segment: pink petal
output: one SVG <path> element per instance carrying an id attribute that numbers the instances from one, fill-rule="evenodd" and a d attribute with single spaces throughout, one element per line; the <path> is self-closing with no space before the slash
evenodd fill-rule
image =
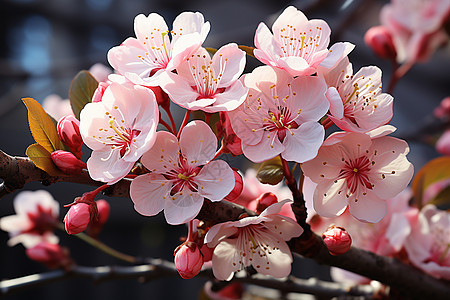
<path id="1" fill-rule="evenodd" d="M 193 166 L 203 165 L 213 158 L 217 149 L 217 138 L 209 126 L 203 121 L 196 120 L 189 123 L 182 130 L 179 141 L 180 148 L 183 155 L 187 160 L 187 162 Z"/>
<path id="2" fill-rule="evenodd" d="M 225 197 L 233 190 L 235 183 L 235 179 L 234 174 L 232 170 L 226 162 L 221 160 L 216 160 L 210 162 L 203 167 L 200 171 L 198 175 L 193 179 L 198 185 L 198 191 L 200 195 L 212 201 L 220 201 Z"/>
<path id="3" fill-rule="evenodd" d="M 289 6 L 280 14 L 273 24 L 272 29 L 275 39 L 279 42 L 279 36 L 283 34 L 285 36 L 286 32 L 281 31 L 288 26 L 294 26 L 298 32 L 304 31 L 308 24 L 308 19 L 303 13 L 293 6 Z"/>
<path id="4" fill-rule="evenodd" d="M 167 65 L 166 70 L 171 71 L 175 69 L 182 63 L 200 47 L 203 41 L 199 33 L 194 32 L 190 34 L 179 37 L 173 45 L 172 52 L 172 57 Z"/>
<path id="5" fill-rule="evenodd" d="M 347 203 L 345 180 L 343 179 L 335 181 L 329 180 L 324 181 L 318 184 L 315 191 L 314 196 L 314 210 L 321 216 L 330 218 L 338 216 L 342 214 L 347 206 L 348 202 Z"/>
<path id="6" fill-rule="evenodd" d="M 303 229 L 297 222 L 290 218 L 279 215 L 271 215 L 272 222 L 265 222 L 263 225 L 271 230 L 272 234 L 280 238 L 285 241 L 287 241 L 294 237 L 298 237 L 303 233 Z"/>
<path id="7" fill-rule="evenodd" d="M 245 139 L 241 137 L 243 141 L 242 145 L 242 149 L 245 156 L 252 161 L 256 163 L 259 163 L 272 158 L 283 152 L 286 148 L 280 142 L 276 132 L 263 132 L 264 136 L 262 138 L 260 142 L 254 145 L 250 145 L 245 143 Z"/>
<path id="8" fill-rule="evenodd" d="M 210 228 L 207 233 L 204 240 L 204 243 L 208 244 L 208 247 L 212 248 L 216 247 L 218 243 L 222 241 L 225 238 L 233 235 L 237 233 L 238 231 L 237 227 L 236 227 L 232 225 L 236 222 L 223 222 L 225 223 L 221 223 L 217 224 Z"/>
<path id="9" fill-rule="evenodd" d="M 168 132 L 164 131 L 160 131 L 156 133 L 156 140 L 152 148 L 143 155 L 141 159 L 142 164 L 149 170 L 152 172 L 164 173 L 178 166 L 179 156 L 179 150 L 178 141 L 176 137 L 172 134 Z"/>
<path id="10" fill-rule="evenodd" d="M 193 220 L 200 210 L 203 204 L 203 197 L 197 193 L 191 191 L 186 188 L 182 190 L 182 194 L 178 192 L 171 197 L 167 197 L 164 207 L 164 213 L 167 223 L 174 225 L 183 224 Z"/>
<path id="11" fill-rule="evenodd" d="M 369 189 L 366 196 L 360 195 L 358 197 L 358 201 L 349 201 L 349 210 L 352 215 L 359 220 L 365 222 L 376 223 L 380 221 L 386 214 L 387 210 L 386 205 L 386 201 L 379 198 L 371 191 Z"/>
<path id="12" fill-rule="evenodd" d="M 212 260 L 213 270 L 214 277 L 219 280 L 224 280 L 228 281 L 231 280 L 235 272 L 239 271 L 241 268 L 241 264 L 238 262 L 242 259 L 236 248 L 236 239 L 232 240 L 223 241 L 217 245 L 214 251 Z"/>
<path id="13" fill-rule="evenodd" d="M 331 69 L 335 66 L 345 57 L 356 47 L 352 44 L 348 42 L 343 42 L 341 43 L 336 43 L 330 48 L 328 56 L 320 63 L 320 66 Z"/>
<path id="14" fill-rule="evenodd" d="M 160 30 L 158 31 L 154 30 L 154 33 L 160 33 L 168 31 L 167 25 L 163 17 L 156 13 L 150 13 L 147 18 L 144 14 L 140 14 L 134 18 L 134 29 L 137 39 L 143 42 L 147 39 L 144 38 L 151 36 L 150 31 L 151 33 L 155 28 Z M 158 36 L 154 38 L 159 38 Z"/>
<path id="15" fill-rule="evenodd" d="M 265 64 L 269 65 L 276 60 L 272 55 L 276 52 L 274 44 L 273 36 L 269 29 L 265 24 L 261 22 L 258 26 L 255 34 L 254 41 L 256 49 L 255 48 L 254 53 L 255 57 Z"/>
<path id="16" fill-rule="evenodd" d="M 317 154 L 319 149 L 323 142 L 325 132 L 324 127 L 320 124 L 316 122 L 308 122 L 301 124 L 297 129 L 291 129 L 292 133 L 287 133 L 283 143 L 285 150 L 281 153 L 282 157 L 288 161 L 295 161 L 301 163 L 313 159 Z"/>
<path id="17" fill-rule="evenodd" d="M 341 119 L 343 118 L 344 110 L 343 102 L 338 92 L 335 87 L 330 87 L 325 94 L 330 104 L 330 113 L 334 118 Z"/>
<path id="18" fill-rule="evenodd" d="M 248 90 L 240 81 L 236 81 L 229 87 L 225 91 L 221 93 L 216 94 L 215 101 L 211 106 L 205 106 L 202 110 L 206 112 L 212 113 L 220 111 L 231 111 L 235 109 L 241 105 L 245 100 L 247 96 Z"/>
<path id="19" fill-rule="evenodd" d="M 111 151 L 93 151 L 90 157 L 87 162 L 87 166 L 89 174 L 92 179 L 113 184 L 117 182 L 127 175 L 130 171 L 134 165 L 134 162 L 127 162 L 120 158 L 120 150 L 115 150 Z"/>
<path id="20" fill-rule="evenodd" d="M 219 88 L 223 87 L 227 87 L 235 82 L 243 72 L 245 67 L 246 60 L 246 56 L 245 52 L 239 49 L 236 43 L 231 43 L 221 47 L 214 55 L 212 62 L 212 67 L 214 71 L 222 70 L 221 69 L 222 64 L 225 66 L 223 70 L 219 86 Z M 220 74 L 214 74 L 216 78 Z"/>
<path id="21" fill-rule="evenodd" d="M 154 216 L 164 209 L 165 198 L 169 196 L 171 185 L 164 176 L 157 174 L 149 174 L 146 174 L 136 177 L 132 182 L 130 186 L 130 196 L 134 204 L 135 210 L 139 213 L 146 216 Z"/>
<path id="22" fill-rule="evenodd" d="M 294 56 L 291 56 L 287 57 L 283 57 L 277 60 L 277 65 L 278 67 L 283 69 L 293 76 L 310 75 L 314 73 L 314 69 L 311 68 L 309 63 L 302 57 Z"/>
<path id="23" fill-rule="evenodd" d="M 172 30 L 174 34 L 172 40 L 174 43 L 181 36 L 193 33 L 200 33 L 200 45 L 205 40 L 208 33 L 209 33 L 210 27 L 209 21 L 205 23 L 203 15 L 199 12 L 183 12 L 178 15 L 175 19 L 173 23 L 173 28 Z"/>
<path id="24" fill-rule="evenodd" d="M 336 179 L 339 175 L 341 170 L 344 165 L 341 159 L 342 157 L 340 154 L 338 146 L 327 146 L 320 149 L 317 156 L 312 160 L 306 162 L 302 164 L 302 169 L 305 175 L 310 178 L 313 182 L 318 183 L 324 180 L 332 180 Z"/>

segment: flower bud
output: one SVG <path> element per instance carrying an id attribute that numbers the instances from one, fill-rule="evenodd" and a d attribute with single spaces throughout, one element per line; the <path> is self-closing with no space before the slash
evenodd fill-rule
<path id="1" fill-rule="evenodd" d="M 395 46 L 393 42 L 392 36 L 390 32 L 388 31 L 386 27 L 382 26 L 376 26 L 371 28 L 365 33 L 364 40 L 367 45 L 374 51 L 377 56 L 394 61 L 396 60 L 397 54 Z"/>
<path id="2" fill-rule="evenodd" d="M 239 197 L 242 192 L 243 188 L 243 180 L 240 174 L 235 170 L 233 170 L 234 175 L 235 179 L 235 185 L 233 189 L 223 200 L 232 201 L 238 197 Z"/>
<path id="3" fill-rule="evenodd" d="M 174 261 L 177 269 L 181 277 L 185 279 L 189 279 L 195 277 L 200 271 L 203 265 L 203 257 L 198 248 L 196 244 L 192 242 L 186 242 L 177 248 L 174 253 L 175 257 Z"/>
<path id="4" fill-rule="evenodd" d="M 322 235 L 323 240 L 331 255 L 340 255 L 345 253 L 349 250 L 351 246 L 352 240 L 348 232 L 344 228 L 333 225 L 331 225 Z"/>
<path id="5" fill-rule="evenodd" d="M 224 153 L 230 153 L 235 156 L 243 154 L 242 149 L 241 143 L 241 139 L 236 135 L 231 126 L 231 123 L 228 115 L 224 112 L 220 112 L 220 121 L 216 124 L 217 132 L 217 136 L 219 140 L 222 136 L 223 138 L 222 142 L 224 145 Z"/>
<path id="6" fill-rule="evenodd" d="M 450 156 L 450 130 L 448 130 L 444 132 L 438 140 L 436 144 L 436 150 L 440 153 L 447 156 Z"/>
<path id="7" fill-rule="evenodd" d="M 31 248 L 26 249 L 26 253 L 29 258 L 33 260 L 41 263 L 52 269 L 57 268 L 63 266 L 67 266 L 67 264 L 71 262 L 71 260 L 66 249 L 61 248 L 58 244 L 54 244 L 47 242 L 42 242 Z"/>
<path id="8" fill-rule="evenodd" d="M 163 109 L 168 110 L 170 106 L 170 101 L 169 97 L 159 86 L 153 87 L 147 86 L 147 88 L 151 89 L 154 94 L 156 98 L 156 100 L 159 106 L 161 106 Z"/>
<path id="9" fill-rule="evenodd" d="M 60 170 L 67 174 L 72 174 L 76 175 L 81 173 L 83 169 L 87 168 L 86 164 L 77 158 L 71 153 L 66 151 L 60 150 L 58 150 L 51 153 L 51 159 Z"/>
<path id="10" fill-rule="evenodd" d="M 108 220 L 110 212 L 110 207 L 109 203 L 105 200 L 101 199 L 97 201 L 96 202 L 97 209 L 98 213 L 98 217 L 97 218 L 93 218 L 89 225 L 87 229 L 87 234 L 94 238 L 98 237 L 98 236 L 107 220 Z"/>
<path id="11" fill-rule="evenodd" d="M 78 119 L 77 119 L 72 115 L 67 115 L 59 120 L 57 127 L 58 134 L 62 142 L 70 148 L 73 153 L 77 158 L 81 158 L 82 154 L 82 149 L 83 143 L 79 128 L 80 123 Z"/>
<path id="12" fill-rule="evenodd" d="M 91 219 L 91 212 L 90 205 L 85 203 L 79 202 L 70 206 L 70 208 L 65 217 L 64 220 L 66 232 L 69 234 L 78 234 L 86 229 Z"/>
<path id="13" fill-rule="evenodd" d="M 211 248 L 209 247 L 205 244 L 203 244 L 200 249 L 200 251 L 203 257 L 203 261 L 206 262 L 211 261 L 213 256 L 214 248 Z"/>
<path id="14" fill-rule="evenodd" d="M 450 97 L 445 97 L 441 102 L 439 106 L 435 108 L 433 113 L 436 118 L 450 118 Z"/>
<path id="15" fill-rule="evenodd" d="M 95 90 L 93 95 L 92 98 L 92 102 L 94 103 L 103 101 L 102 100 L 102 98 L 105 91 L 110 84 L 109 82 L 99 82 L 97 89 Z"/>
<path id="16" fill-rule="evenodd" d="M 256 207 L 256 212 L 260 214 L 261 213 L 269 206 L 278 202 L 277 196 L 274 194 L 270 192 L 267 192 L 263 194 L 256 199 L 257 206 Z"/>

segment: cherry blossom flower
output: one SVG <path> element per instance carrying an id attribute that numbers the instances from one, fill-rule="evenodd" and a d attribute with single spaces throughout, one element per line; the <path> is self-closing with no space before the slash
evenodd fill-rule
<path id="1" fill-rule="evenodd" d="M 135 17 L 134 24 L 134 30 L 137 38 L 129 38 L 124 41 L 122 45 L 110 49 L 108 53 L 108 60 L 112 67 L 121 74 L 125 76 L 136 84 L 153 86 L 157 86 L 159 76 L 166 71 L 171 71 L 178 67 L 182 62 L 199 48 L 206 38 L 210 28 L 209 22 L 204 23 L 204 18 L 202 14 L 198 12 L 183 12 L 174 19 L 172 32 L 168 30 L 167 24 L 161 16 L 156 13 L 151 13 L 147 17 L 142 14 Z M 168 35 L 171 32 L 172 39 L 170 40 Z"/>
<path id="2" fill-rule="evenodd" d="M 220 201 L 233 190 L 235 182 L 233 171 L 224 160 L 209 161 L 214 157 L 217 147 L 217 140 L 213 132 L 204 121 L 192 121 L 183 128 L 179 141 L 173 134 L 163 131 L 158 132 L 154 146 L 142 156 L 141 162 L 151 173 L 139 176 L 133 180 L 130 189 L 130 195 L 135 207 L 136 211 L 143 215 L 150 216 L 158 214 L 162 209 L 168 223 L 173 225 L 185 223 L 193 219 L 198 213 L 203 204 L 203 199 L 206 198 L 212 201 Z"/>
<path id="3" fill-rule="evenodd" d="M 330 118 L 337 126 L 343 130 L 355 132 L 367 132 L 383 125 L 389 122 L 393 115 L 392 107 L 393 103 L 393 96 L 381 92 L 382 85 L 381 80 L 381 71 L 378 67 L 372 66 L 362 68 L 353 76 L 352 65 L 345 56 L 334 69 L 327 69 L 319 67 L 318 74 L 324 78 L 329 88 L 326 95 L 330 102 Z"/>
<path id="4" fill-rule="evenodd" d="M 450 212 L 440 210 L 430 204 L 423 207 L 419 214 L 417 223 L 413 227 L 411 233 L 405 242 L 405 248 L 410 261 L 417 267 L 429 274 L 437 278 L 450 279 Z"/>
<path id="5" fill-rule="evenodd" d="M 163 90 L 169 95 L 173 102 L 189 110 L 196 110 L 200 109 L 206 112 L 212 113 L 220 111 L 229 111 L 235 109 L 244 101 L 248 91 L 238 79 L 244 70 L 246 59 L 246 55 L 244 51 L 240 50 L 236 44 L 231 43 L 220 48 L 211 59 L 210 55 L 206 49 L 200 48 L 194 53 L 183 63 L 177 68 L 177 74 L 171 72 L 167 72 L 160 76 L 160 84 Z"/>
<path id="6" fill-rule="evenodd" d="M 240 220 L 227 222 L 214 225 L 206 234 L 205 241 L 209 247 L 215 247 L 212 260 L 214 276 L 220 280 L 231 280 L 233 273 L 243 269 L 245 267 L 252 265 L 257 272 L 279 278 L 289 275 L 291 270 L 292 256 L 289 248 L 285 241 L 287 241 L 294 237 L 297 237 L 303 233 L 303 229 L 293 219 L 279 215 L 282 206 L 292 200 L 284 200 L 270 206 L 258 216 L 244 218 Z"/>
<path id="7" fill-rule="evenodd" d="M 431 0 L 427 1 L 419 0 L 392 0 L 391 3 L 385 5 L 382 9 L 380 14 L 381 24 L 385 26 L 391 32 L 397 53 L 397 62 L 414 61 L 424 61 L 428 60 L 435 50 L 447 41 L 448 37 L 442 27 L 449 15 L 450 11 L 450 2 L 446 0 Z"/>
<path id="8" fill-rule="evenodd" d="M 301 163 L 314 158 L 324 139 L 324 127 L 317 122 L 328 110 L 329 104 L 325 96 L 326 88 L 325 82 L 322 78 L 302 76 L 294 79 L 287 73 L 282 70 L 272 68 L 268 66 L 263 66 L 255 69 L 252 73 L 244 75 L 242 79 L 245 85 L 250 88 L 245 102 L 235 110 L 228 112 L 233 130 L 242 141 L 242 149 L 245 156 L 254 162 L 261 162 L 281 154 L 284 159 Z"/>
<path id="9" fill-rule="evenodd" d="M 80 130 L 84 143 L 93 150 L 87 164 L 90 176 L 94 179 L 112 184 L 124 177 L 130 171 L 134 164 L 154 143 L 156 136 L 156 129 L 159 119 L 159 113 L 154 95 L 149 89 L 139 86 L 129 89 L 117 83 L 112 83 L 105 91 L 101 102 L 87 104 L 81 112 L 80 117 Z"/>
<path id="10" fill-rule="evenodd" d="M 53 231 L 58 223 L 59 211 L 59 203 L 53 199 L 50 193 L 44 190 L 36 191 L 23 191 L 17 194 L 13 203 L 16 215 L 7 216 L 0 219 L 0 228 L 5 231 L 9 232 L 10 238 L 7 245 L 12 246 L 21 243 L 27 248 L 31 248 L 42 242 L 46 242 L 56 244 L 60 241 Z"/>
<path id="11" fill-rule="evenodd" d="M 254 41 L 256 48 L 254 52 L 255 57 L 265 64 L 275 67 L 283 69 L 293 76 L 306 75 L 310 75 L 314 73 L 319 65 L 328 68 L 335 66 L 340 60 L 353 50 L 354 45 L 347 43 L 336 43 L 328 51 L 331 30 L 325 21 L 316 19 L 312 20 L 308 20 L 304 14 L 293 6 L 289 6 L 283 12 L 275 21 L 272 27 L 273 35 L 264 23 L 260 23 L 256 31 Z"/>
<path id="12" fill-rule="evenodd" d="M 413 166 L 406 158 L 409 148 L 406 142 L 392 137 L 383 136 L 371 139 L 369 135 L 361 133 L 352 133 L 342 134 L 338 133 L 332 135 L 325 141 L 316 158 L 301 165 L 305 175 L 318 184 L 315 190 L 313 198 L 314 208 L 319 215 L 326 217 L 334 217 L 343 213 L 348 204 L 350 214 L 361 221 L 375 223 L 380 221 L 386 214 L 386 200 L 395 196 L 406 187 L 413 175 Z"/>

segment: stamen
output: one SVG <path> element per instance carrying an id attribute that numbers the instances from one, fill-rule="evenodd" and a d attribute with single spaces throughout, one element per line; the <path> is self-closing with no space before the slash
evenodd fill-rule
<path id="1" fill-rule="evenodd" d="M 124 136 L 113 124 L 114 120 L 112 118 L 110 121 L 109 119 L 110 128 L 112 128 L 119 136 L 121 138 L 128 143 L 132 142 L 131 141 L 129 138 Z"/>

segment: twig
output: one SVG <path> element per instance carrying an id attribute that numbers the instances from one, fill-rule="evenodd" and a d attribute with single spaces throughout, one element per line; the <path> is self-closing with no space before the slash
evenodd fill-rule
<path id="1" fill-rule="evenodd" d="M 450 284 L 432 277 L 418 270 L 395 259 L 381 256 L 362 250 L 353 248 L 344 255 L 332 256 L 328 251 L 321 238 L 311 231 L 309 225 L 304 227 L 304 232 L 301 236 L 290 241 L 290 246 L 292 251 L 303 256 L 311 258 L 322 264 L 339 267 L 386 284 L 412 298 L 420 297 L 424 299 L 447 299 L 450 292 Z M 5 181 L 6 191 L 8 193 L 15 189 L 21 189 L 25 183 L 33 181 L 40 181 L 46 184 L 63 181 L 68 182 L 81 183 L 94 186 L 99 186 L 103 184 L 92 180 L 86 171 L 77 176 L 53 177 L 39 169 L 27 158 L 9 156 L 0 150 L 0 177 Z M 205 201 L 198 218 L 212 224 L 233 220 L 237 220 L 242 213 L 255 214 L 255 213 L 239 205 L 225 201 L 215 202 Z M 108 196 L 129 197 L 130 180 L 122 180 L 104 191 Z"/>
<path id="2" fill-rule="evenodd" d="M 147 264 L 132 266 L 105 266 L 97 267 L 75 266 L 69 271 L 57 270 L 44 273 L 31 275 L 8 280 L 4 280 L 0 282 L 0 297 L 23 289 L 47 284 L 58 281 L 76 277 L 87 278 L 99 282 L 117 279 L 132 278 L 138 278 L 147 281 L 163 277 L 172 277 L 179 276 L 174 264 L 165 260 L 157 259 L 149 259 Z M 343 284 L 322 281 L 315 279 L 303 280 L 291 276 L 285 279 L 275 279 L 257 274 L 251 277 L 236 276 L 232 282 L 241 282 L 276 289 L 283 292 L 304 293 L 329 297 L 350 295 L 355 296 L 370 296 L 375 292 L 372 286 L 366 285 L 355 287 Z M 200 272 L 198 276 L 213 280 L 214 278 L 211 269 L 205 269 Z"/>

